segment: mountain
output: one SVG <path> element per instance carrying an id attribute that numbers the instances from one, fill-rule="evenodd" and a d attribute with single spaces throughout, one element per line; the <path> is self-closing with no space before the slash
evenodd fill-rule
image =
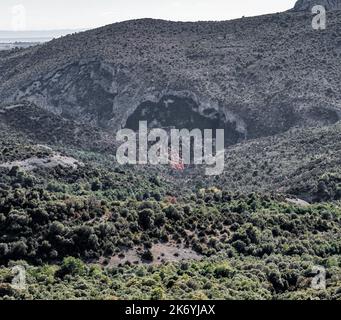
<path id="1" fill-rule="evenodd" d="M 310 11 L 313 6 L 317 5 L 321 5 L 325 7 L 328 11 L 336 10 L 340 10 L 341 8 L 341 0 L 298 0 L 295 5 L 293 10 L 296 11 Z"/>
<path id="2" fill-rule="evenodd" d="M 324 31 L 311 30 L 311 13 L 296 11 L 232 21 L 185 23 L 147 19 L 124 22 L 54 40 L 32 48 L 0 52 L 0 299 L 111 299 L 128 299 L 295 300 L 340 300 L 341 248 L 341 184 L 340 59 L 341 49 L 340 24 L 341 12 L 336 10 L 328 14 L 328 28 Z M 138 129 L 138 121 L 143 119 L 157 127 L 204 128 L 224 128 L 226 135 L 225 168 L 220 176 L 204 176 L 203 166 L 186 165 L 180 169 L 170 165 L 118 165 L 115 157 L 116 145 L 113 133 L 120 127 Z M 18 290 L 13 285 L 13 266 L 21 266 L 27 271 L 27 286 Z M 326 272 L 326 289 L 312 289 L 316 267 Z"/>
<path id="3" fill-rule="evenodd" d="M 317 32 L 311 28 L 311 14 L 290 12 L 222 22 L 174 22 L 148 19 L 129 21 L 110 25 L 97 29 L 67 36 L 33 48 L 0 54 L 0 99 L 6 103 L 27 100 L 62 117 L 93 125 L 112 132 L 122 127 L 138 128 L 138 120 L 147 120 L 155 126 L 163 127 L 178 126 L 189 128 L 225 128 L 227 145 L 249 139 L 281 133 L 295 126 L 327 125 L 337 122 L 340 117 L 340 88 L 338 78 L 341 70 L 339 62 L 341 51 L 340 25 L 341 13 L 336 11 L 329 14 L 327 32 Z"/>

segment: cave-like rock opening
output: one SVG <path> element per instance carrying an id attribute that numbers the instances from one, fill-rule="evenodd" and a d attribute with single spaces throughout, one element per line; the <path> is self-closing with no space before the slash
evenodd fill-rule
<path id="1" fill-rule="evenodd" d="M 168 129 L 172 128 L 193 130 L 191 129 L 198 129 L 202 130 L 207 129 L 211 129 L 214 131 L 218 129 L 225 129 L 225 144 L 229 145 L 235 143 L 244 138 L 243 134 L 237 131 L 236 123 L 227 121 L 225 115 L 215 109 L 206 109 L 203 113 L 199 112 L 199 106 L 193 99 L 189 98 L 168 95 L 163 97 L 157 102 L 146 101 L 140 104 L 134 112 L 128 118 L 125 127 L 137 131 L 139 127 L 139 121 L 148 121 L 148 128 L 159 128 Z"/>

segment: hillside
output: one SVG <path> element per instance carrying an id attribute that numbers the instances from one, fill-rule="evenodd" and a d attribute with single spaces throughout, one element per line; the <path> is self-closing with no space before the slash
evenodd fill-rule
<path id="1" fill-rule="evenodd" d="M 160 299 L 164 298 L 203 299 L 300 299 L 308 298 L 339 299 L 340 249 L 340 206 L 339 143 L 340 125 L 310 129 L 297 129 L 281 135 L 241 143 L 228 149 L 225 175 L 214 181 L 207 180 L 194 168 L 186 168 L 182 174 L 167 167 L 147 167 L 117 166 L 110 152 L 84 150 L 52 142 L 42 145 L 37 126 L 22 126 L 22 121 L 27 113 L 38 110 L 32 105 L 16 105 L 3 108 L 0 119 L 0 127 L 7 125 L 1 135 L 0 188 L 0 263 L 8 267 L 20 259 L 29 273 L 29 291 L 15 291 L 10 286 L 10 268 L 0 267 L 0 298 L 35 299 L 47 298 L 56 299 L 74 298 L 91 299 Z M 311 272 L 313 265 L 325 265 L 329 271 L 327 291 L 310 290 Z M 290 190 L 299 190 L 302 181 L 312 188 L 304 189 L 312 200 L 322 203 L 306 204 L 285 193 Z M 334 180 L 326 180 L 326 191 L 315 199 L 314 187 L 324 173 L 334 173 Z M 77 125 L 69 120 L 63 120 L 66 129 Z M 275 190 L 275 186 L 282 186 L 282 190 Z M 57 130 L 56 136 L 64 137 Z M 67 139 L 72 142 L 72 134 Z"/>
<path id="2" fill-rule="evenodd" d="M 204 176 L 204 167 L 190 165 L 185 167 L 184 171 L 178 171 L 169 166 L 144 166 L 132 167 L 133 172 L 148 172 L 159 175 L 175 187 L 181 189 L 185 192 L 198 190 L 202 188 L 209 188 L 213 186 L 233 192 L 241 192 L 245 194 L 253 192 L 275 192 L 295 196 L 310 202 L 316 202 L 328 200 L 341 200 L 341 146 L 339 139 L 341 132 L 341 122 L 332 125 L 307 128 L 294 128 L 285 133 L 263 138 L 253 139 L 231 146 L 225 150 L 225 167 L 222 175 L 212 177 Z M 27 156 L 25 149 L 30 149 L 29 145 L 45 145 L 62 152 L 65 151 L 76 155 L 80 152 L 96 154 L 98 158 L 93 161 L 94 166 L 99 159 L 109 169 L 125 170 L 125 166 L 120 166 L 116 163 L 115 156 L 117 145 L 114 135 L 107 134 L 95 127 L 88 126 L 62 117 L 40 108 L 31 103 L 21 103 L 0 108 L 0 131 L 3 137 L 2 162 L 24 160 L 37 154 L 31 150 Z"/>
<path id="3" fill-rule="evenodd" d="M 311 14 L 307 11 L 314 1 L 300 0 L 292 11 L 231 21 L 186 23 L 147 19 L 122 22 L 60 38 L 31 48 L 0 52 L 0 300 L 89 299 L 121 300 L 140 299 L 319 300 L 341 300 L 341 106 L 340 101 L 341 11 L 337 11 L 339 1 L 323 0 L 328 7 L 328 30 L 318 32 L 311 29 Z M 148 120 L 151 126 L 208 129 L 225 128 L 225 169 L 220 176 L 205 176 L 203 166 L 119 165 L 116 158 L 115 132 L 122 127 L 138 130 L 138 120 Z M 14 266 L 22 266 L 26 273 L 26 287 L 20 290 L 12 286 Z M 326 269 L 326 288 L 318 290 L 312 287 L 316 266 Z"/>
<path id="4" fill-rule="evenodd" d="M 219 186 L 244 193 L 255 192 L 275 192 L 289 194 L 313 202 L 332 200 L 341 200 L 341 145 L 339 139 L 341 132 L 341 124 L 339 121 L 336 125 L 301 129 L 295 128 L 283 134 L 249 141 L 232 146 L 226 150 L 225 169 L 222 175 L 215 177 L 202 179 L 201 172 L 197 167 L 195 173 L 189 172 L 190 179 L 188 183 L 200 186 L 208 186 L 212 185 Z"/>
<path id="5" fill-rule="evenodd" d="M 289 12 L 222 22 L 205 22 L 187 23 L 145 19 L 112 24 L 98 29 L 67 36 L 33 48 L 0 54 L 0 100 L 7 102 L 26 100 L 34 102 L 39 106 L 67 118 L 114 131 L 123 126 L 136 127 L 138 119 L 144 114 L 144 119 L 157 125 L 170 127 L 180 122 L 183 127 L 204 126 L 225 128 L 227 144 L 231 144 L 250 138 L 262 137 L 284 132 L 294 126 L 304 126 L 332 124 L 338 121 L 340 112 L 339 102 L 340 90 L 339 82 L 340 36 L 341 12 L 335 11 L 328 14 L 328 32 L 316 32 L 311 27 L 311 13 Z M 163 119 L 164 110 L 168 105 L 174 108 L 173 118 Z M 176 117 L 179 104 L 184 111 L 181 120 Z M 156 114 L 148 111 L 155 107 L 163 111 Z"/>
<path id="6" fill-rule="evenodd" d="M 31 103 L 25 102 L 11 104 L 0 107 L 0 125 L 4 134 L 12 132 L 20 133 L 24 137 L 32 139 L 38 143 L 45 144 L 55 145 L 72 148 L 79 148 L 85 150 L 94 150 L 114 153 L 115 147 L 115 138 L 111 135 L 107 134 L 95 127 L 78 123 L 78 122 L 66 119 L 47 110 L 42 109 Z"/>

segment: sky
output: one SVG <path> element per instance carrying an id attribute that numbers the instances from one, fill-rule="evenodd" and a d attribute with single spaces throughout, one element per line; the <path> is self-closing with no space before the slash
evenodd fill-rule
<path id="1" fill-rule="evenodd" d="M 98 27 L 112 23 L 131 19 L 144 18 L 155 18 L 178 21 L 219 20 L 227 20 L 237 18 L 244 16 L 252 16 L 269 13 L 284 11 L 294 6 L 295 0 L 0 0 L 0 30 L 11 30 L 15 31 L 24 30 L 45 30 L 68 29 L 86 29 Z"/>

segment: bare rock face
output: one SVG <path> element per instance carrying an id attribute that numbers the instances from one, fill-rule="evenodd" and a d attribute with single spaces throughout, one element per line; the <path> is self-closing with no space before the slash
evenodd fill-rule
<path id="1" fill-rule="evenodd" d="M 15 167 L 19 167 L 25 171 L 32 171 L 39 168 L 48 169 L 58 167 L 76 169 L 84 164 L 71 157 L 64 156 L 58 153 L 56 153 L 49 157 L 43 158 L 34 157 L 20 161 L 15 161 L 7 163 L 0 163 L 0 168 L 6 168 L 11 169 Z"/>
<path id="2" fill-rule="evenodd" d="M 341 10 L 341 0 L 298 0 L 295 5 L 294 9 L 292 10 L 297 11 L 307 11 L 311 10 L 312 7 L 316 5 L 321 5 L 325 7 L 327 11 L 337 10 Z"/>

